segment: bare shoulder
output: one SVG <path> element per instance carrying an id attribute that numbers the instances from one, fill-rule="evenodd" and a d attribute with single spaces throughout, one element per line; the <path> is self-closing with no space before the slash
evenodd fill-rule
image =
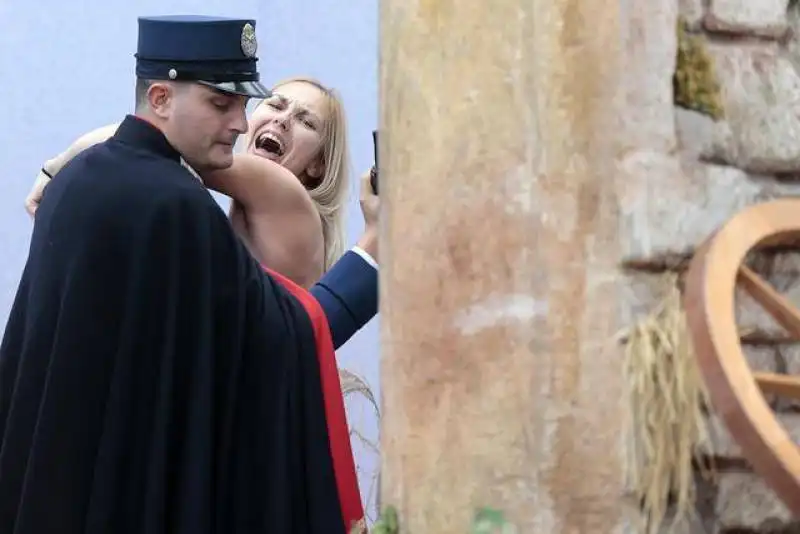
<path id="1" fill-rule="evenodd" d="M 237 199 L 247 210 L 249 217 L 264 217 L 272 221 L 285 221 L 285 225 L 294 226 L 293 234 L 304 233 L 313 236 L 322 232 L 321 221 L 318 211 L 308 192 L 300 181 L 292 172 L 272 161 L 248 154 L 237 155 L 235 164 L 241 173 L 249 174 L 256 185 L 249 198 Z"/>
<path id="2" fill-rule="evenodd" d="M 250 214 L 265 213 L 276 215 L 284 215 L 291 214 L 295 216 L 304 214 L 312 219 L 318 217 L 316 208 L 308 193 L 298 179 L 289 171 L 275 162 L 248 154 L 237 154 L 231 167 L 202 175 L 205 184 L 212 189 L 231 197 L 247 209 Z"/>
<path id="3" fill-rule="evenodd" d="M 280 165 L 270 160 L 249 154 L 236 154 L 234 166 L 238 166 L 245 172 L 252 173 L 254 180 L 260 183 L 265 192 L 264 197 L 268 197 L 273 201 L 280 201 L 282 205 L 288 202 L 296 208 L 304 206 L 313 210 L 313 203 L 303 185 L 293 173 Z"/>

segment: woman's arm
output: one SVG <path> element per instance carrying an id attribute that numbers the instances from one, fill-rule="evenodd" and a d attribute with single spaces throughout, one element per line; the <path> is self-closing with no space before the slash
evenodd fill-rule
<path id="1" fill-rule="evenodd" d="M 303 286 L 308 287 L 320 278 L 324 269 L 324 243 L 320 216 L 308 193 L 295 175 L 275 162 L 249 154 L 235 154 L 233 165 L 227 169 L 201 173 L 206 186 L 232 198 L 244 212 L 241 218 L 245 221 L 236 229 L 241 233 L 246 232 L 245 239 L 255 256 L 265 265 L 277 271 Z"/>
<path id="2" fill-rule="evenodd" d="M 42 169 L 37 176 L 33 185 L 25 200 L 25 209 L 31 217 L 35 216 L 35 212 L 41 200 L 45 188 L 53 176 L 60 171 L 67 162 L 74 158 L 77 154 L 94 145 L 104 141 L 113 135 L 118 128 L 118 124 L 112 124 L 97 129 L 85 134 L 72 143 L 66 150 L 43 164 Z"/>
<path id="3" fill-rule="evenodd" d="M 66 150 L 55 157 L 45 162 L 44 169 L 50 176 L 54 176 L 68 162 L 81 152 L 94 145 L 105 141 L 114 135 L 120 123 L 114 123 L 91 131 L 81 136 L 69 146 Z"/>

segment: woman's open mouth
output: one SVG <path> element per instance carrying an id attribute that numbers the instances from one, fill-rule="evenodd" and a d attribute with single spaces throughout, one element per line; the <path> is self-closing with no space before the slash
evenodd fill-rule
<path id="1" fill-rule="evenodd" d="M 285 146 L 283 140 L 273 133 L 271 132 L 262 132 L 256 139 L 254 145 L 257 152 L 260 155 L 269 159 L 276 160 L 280 159 L 285 153 Z"/>

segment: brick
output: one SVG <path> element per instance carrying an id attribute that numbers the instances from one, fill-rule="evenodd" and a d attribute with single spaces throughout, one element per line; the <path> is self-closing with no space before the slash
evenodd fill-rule
<path id="1" fill-rule="evenodd" d="M 709 44 L 708 49 L 713 59 L 716 74 L 721 87 L 725 120 L 715 123 L 712 148 L 706 157 L 741 168 L 753 173 L 783 173 L 792 174 L 800 172 L 800 145 L 795 141 L 800 130 L 800 78 L 792 63 L 777 44 L 765 43 L 744 45 L 739 43 Z"/>
<path id="2" fill-rule="evenodd" d="M 717 532 L 722 533 L 726 529 L 737 528 L 745 528 L 758 529 L 766 525 L 779 525 L 789 523 L 792 519 L 791 515 L 783 504 L 758 476 L 748 473 L 725 473 L 720 477 L 715 511 L 717 516 Z"/>
<path id="3" fill-rule="evenodd" d="M 704 25 L 708 30 L 776 38 L 783 36 L 788 28 L 786 0 L 711 0 L 708 12 L 705 17 Z"/>
<path id="4" fill-rule="evenodd" d="M 691 163 L 657 153 L 639 153 L 631 155 L 622 162 L 625 174 L 646 176 L 647 180 L 636 185 L 633 181 L 621 194 L 623 260 L 642 263 L 660 263 L 664 256 L 689 253 L 735 214 L 752 204 L 800 192 L 800 185 L 779 183 L 752 176 L 734 167 L 696 162 Z"/>

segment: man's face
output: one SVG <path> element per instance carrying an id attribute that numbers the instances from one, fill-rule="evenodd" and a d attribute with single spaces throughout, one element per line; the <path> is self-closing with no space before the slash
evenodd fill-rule
<path id="1" fill-rule="evenodd" d="M 239 135 L 247 132 L 246 106 L 248 98 L 243 96 L 228 94 L 200 84 L 187 83 L 185 84 L 170 84 L 171 91 L 168 104 L 164 108 L 164 130 L 169 140 L 182 155 L 189 165 L 198 171 L 223 169 L 231 166 L 233 162 L 233 148 Z"/>

